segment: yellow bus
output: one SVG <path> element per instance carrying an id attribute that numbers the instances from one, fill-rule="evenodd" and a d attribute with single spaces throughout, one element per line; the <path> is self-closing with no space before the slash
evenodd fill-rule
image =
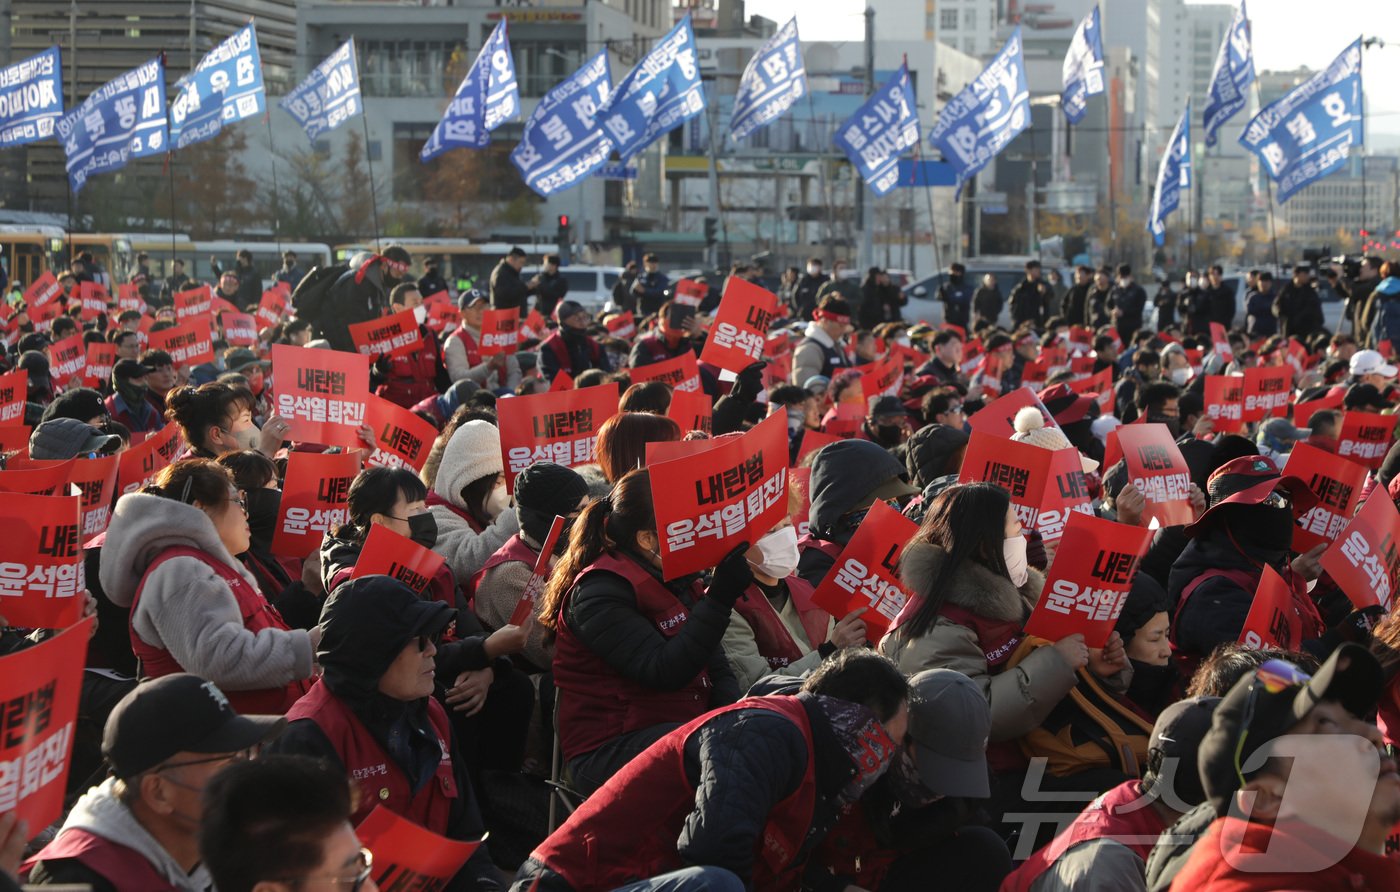
<path id="1" fill-rule="evenodd" d="M 95 262 L 105 269 L 111 280 L 111 291 L 115 294 L 117 285 L 128 281 L 135 267 L 135 257 L 129 240 L 125 235 L 109 233 L 75 233 L 69 235 L 74 254 L 79 255 L 85 252 L 90 252 Z"/>
<path id="2" fill-rule="evenodd" d="M 42 225 L 16 224 L 0 224 L 0 260 L 4 265 L 11 282 L 27 286 L 48 270 L 58 271 L 64 249 L 64 232 L 61 227 Z"/>

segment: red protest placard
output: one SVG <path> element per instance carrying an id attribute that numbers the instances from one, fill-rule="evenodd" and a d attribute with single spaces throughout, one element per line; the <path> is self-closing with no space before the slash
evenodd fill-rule
<path id="1" fill-rule="evenodd" d="M 699 369 L 695 354 L 688 350 L 679 356 L 658 362 L 632 368 L 630 372 L 630 378 L 633 384 L 656 380 L 662 381 L 678 391 L 698 392 L 701 388 Z"/>
<path id="2" fill-rule="evenodd" d="M 357 452 L 333 453 L 292 452 L 289 456 L 280 505 L 272 545 L 272 553 L 282 556 L 304 558 L 319 548 L 324 534 L 344 524 L 348 517 L 348 497 L 350 485 L 359 470 L 359 456 Z"/>
<path id="3" fill-rule="evenodd" d="M 365 423 L 369 378 L 369 358 L 363 355 L 329 350 L 318 350 L 278 344 L 271 347 L 272 369 L 276 398 L 276 413 L 289 421 L 289 438 L 297 441 L 358 448 L 363 445 L 358 434 L 358 427 Z"/>
<path id="4" fill-rule="evenodd" d="M 1389 610 L 1400 564 L 1400 552 L 1397 548 L 1397 537 L 1400 533 L 1400 515 L 1391 499 L 1382 493 L 1367 499 L 1343 531 L 1322 555 L 1321 562 L 1324 569 L 1359 610 L 1378 604 Z"/>
<path id="5" fill-rule="evenodd" d="M 151 480 L 161 470 L 172 462 L 181 445 L 178 425 L 171 423 L 119 455 L 118 488 L 122 495 L 136 490 Z"/>
<path id="6" fill-rule="evenodd" d="M 1296 650 L 1301 642 L 1301 622 L 1293 603 L 1293 597 L 1288 585 L 1272 566 L 1265 564 L 1248 613 L 1238 640 L 1245 648 L 1256 649 L 1276 647 L 1288 650 Z"/>
<path id="7" fill-rule="evenodd" d="M 353 343 L 360 354 L 373 358 L 384 355 L 393 356 L 407 356 L 416 353 L 422 349 L 421 331 L 412 310 L 405 310 L 397 313 L 360 323 L 353 323 L 347 326 Z"/>
<path id="8" fill-rule="evenodd" d="M 426 303 L 427 313 L 424 324 L 433 332 L 440 333 L 451 327 L 459 327 L 461 323 L 461 313 L 457 306 L 449 302 Z"/>
<path id="9" fill-rule="evenodd" d="M 367 398 L 365 423 L 373 429 L 378 447 L 365 463 L 367 467 L 406 467 L 420 472 L 438 433 L 433 426 L 413 412 L 377 395 L 371 394 Z"/>
<path id="10" fill-rule="evenodd" d="M 549 392 L 554 392 L 574 389 L 574 377 L 566 370 L 561 369 L 555 376 L 550 383 Z"/>
<path id="11" fill-rule="evenodd" d="M 1084 480 L 1081 461 L 1076 449 L 1052 451 L 974 430 L 970 438 L 959 476 L 960 483 L 981 481 L 995 483 L 1007 489 L 1019 519 L 1025 528 L 1038 531 L 1047 543 L 1059 539 L 1071 514 L 1077 512 L 1090 513 L 1087 484 Z"/>
<path id="12" fill-rule="evenodd" d="M 113 455 L 87 459 L 76 460 L 71 467 L 68 482 L 79 489 L 81 516 L 81 533 L 84 545 L 97 535 L 105 531 L 110 521 L 110 514 L 119 466 L 119 456 Z"/>
<path id="13" fill-rule="evenodd" d="M 1226 327 L 1218 322 L 1210 322 L 1209 326 L 1214 352 L 1227 363 L 1233 361 L 1233 353 L 1229 341 Z"/>
<path id="14" fill-rule="evenodd" d="M 0 516 L 0 541 L 5 543 L 4 560 L 0 562 L 0 609 L 11 626 L 55 629 L 68 627 L 80 619 L 84 603 L 82 593 L 85 587 L 82 563 L 80 504 L 77 496 L 7 493 L 3 501 L 4 509 Z M 63 462 L 59 469 L 65 473 L 72 464 Z M 5 472 L 17 475 L 23 471 Z"/>
<path id="15" fill-rule="evenodd" d="M 1059 549 L 1048 571 L 1043 593 L 1025 627 L 1025 632 L 1054 642 L 1074 633 L 1083 633 L 1087 647 L 1100 648 L 1105 645 L 1123 608 L 1140 560 L 1154 533 L 1148 528 L 1123 524 L 1086 514 L 1075 513 L 1065 526 Z"/>
<path id="16" fill-rule="evenodd" d="M 510 625 L 521 626 L 533 616 L 538 596 L 544 589 L 551 569 L 551 559 L 559 539 L 563 532 L 565 517 L 556 515 L 534 566 L 533 571 L 509 620 Z"/>
<path id="17" fill-rule="evenodd" d="M 112 368 L 116 360 L 116 346 L 110 343 L 100 342 L 88 343 L 83 373 L 85 386 L 96 388 L 100 388 L 108 384 L 111 379 Z"/>
<path id="18" fill-rule="evenodd" d="M 86 347 L 81 333 L 77 333 L 54 343 L 49 349 L 50 363 L 50 374 L 58 386 L 62 387 L 73 378 L 82 375 L 86 362 Z"/>
<path id="19" fill-rule="evenodd" d="M 0 658 L 0 703 L 6 704 L 3 719 L 4 734 L 0 736 L 0 764 L 5 766 L 0 807 L 27 823 L 33 833 L 57 820 L 64 812 L 64 795 L 70 762 L 87 648 L 94 620 L 89 618 L 41 643 Z"/>
<path id="20" fill-rule="evenodd" d="M 1343 408 L 1345 393 L 1342 388 L 1335 388 L 1317 399 L 1295 403 L 1293 411 L 1293 420 L 1296 427 L 1309 428 L 1312 417 L 1317 411 Z"/>
<path id="21" fill-rule="evenodd" d="M 712 432 L 712 401 L 709 395 L 702 392 L 696 393 L 673 390 L 672 399 L 666 415 L 676 421 L 683 433 L 697 429 L 708 434 Z"/>
<path id="22" fill-rule="evenodd" d="M 256 321 L 253 315 L 239 312 L 224 312 L 219 315 L 219 321 L 224 333 L 224 340 L 232 346 L 246 346 L 251 347 L 258 344 L 258 331 Z"/>
<path id="23" fill-rule="evenodd" d="M 645 465 L 648 466 L 698 454 L 709 450 L 720 444 L 722 440 L 711 438 L 711 439 L 680 441 L 650 441 L 645 444 Z"/>
<path id="24" fill-rule="evenodd" d="M 1019 410 L 1028 406 L 1034 406 L 1040 409 L 1048 427 L 1058 427 L 1052 416 L 1040 401 L 1034 391 L 1027 388 L 1019 388 L 995 400 L 973 414 L 967 421 L 974 432 L 981 432 L 1004 438 L 1009 436 L 1015 432 L 1013 420 Z"/>
<path id="25" fill-rule="evenodd" d="M 62 289 L 52 272 L 45 270 L 24 292 L 24 302 L 29 311 L 32 319 L 35 310 L 51 303 L 62 293 Z"/>
<path id="26" fill-rule="evenodd" d="M 14 450 L 18 450 L 22 453 L 27 454 L 28 442 L 33 428 L 22 424 L 0 425 L 0 452 Z"/>
<path id="27" fill-rule="evenodd" d="M 280 280 L 273 284 L 272 289 L 288 297 L 292 294 L 293 288 L 292 284 L 286 281 Z"/>
<path id="28" fill-rule="evenodd" d="M 117 307 L 120 312 L 132 310 L 145 314 L 148 310 L 148 306 L 141 296 L 139 288 L 136 284 L 118 284 Z"/>
<path id="29" fill-rule="evenodd" d="M 862 409 L 866 409 L 882 396 L 898 396 L 902 386 L 903 374 L 903 364 L 898 359 L 888 358 L 854 368 L 861 374 L 860 383 L 861 391 L 864 398 Z"/>
<path id="30" fill-rule="evenodd" d="M 539 340 L 543 338 L 546 331 L 546 319 L 536 310 L 532 309 L 525 318 L 520 327 L 520 336 L 522 340 Z M 631 337 L 630 333 L 627 338 Z"/>
<path id="31" fill-rule="evenodd" d="M 1081 379 L 1067 382 L 1068 387 L 1077 394 L 1090 394 L 1095 396 L 1101 413 L 1110 413 L 1113 404 L 1114 394 L 1111 368 L 1106 368 L 1097 373 Z"/>
<path id="32" fill-rule="evenodd" d="M 422 595 L 444 563 L 446 558 L 377 523 L 371 525 L 350 578 L 357 578 L 368 575 L 386 575 L 398 580 Z"/>
<path id="33" fill-rule="evenodd" d="M 1287 414 L 1294 369 L 1288 366 L 1264 366 L 1244 369 L 1242 397 L 1243 407 L 1241 418 L 1243 422 L 1256 422 L 1268 417 L 1281 417 Z"/>
<path id="34" fill-rule="evenodd" d="M 213 291 L 206 283 L 174 294 L 173 300 L 176 312 L 176 319 L 182 321 L 190 318 L 213 314 Z"/>
<path id="35" fill-rule="evenodd" d="M 626 311 L 609 317 L 604 322 L 604 326 L 613 337 L 629 341 L 636 333 L 635 317 L 632 311 Z"/>
<path id="36" fill-rule="evenodd" d="M 701 354 L 701 360 L 730 371 L 740 372 L 762 358 L 768 330 L 777 313 L 778 299 L 774 294 L 737 276 L 730 276 L 726 281 L 723 294 Z"/>
<path id="37" fill-rule="evenodd" d="M 224 297 L 218 294 L 213 294 L 211 302 L 211 313 L 218 315 L 222 315 L 225 313 L 236 313 L 240 312 L 239 307 Z"/>
<path id="38" fill-rule="evenodd" d="M 6 493 L 40 495 L 48 496 L 62 493 L 61 488 L 67 483 L 72 466 L 78 459 L 69 459 L 61 461 L 35 461 L 27 458 L 22 460 L 15 458 L 10 461 L 6 470 L 0 471 L 0 492 Z"/>
<path id="39" fill-rule="evenodd" d="M 279 290 L 270 290 L 263 293 L 260 302 L 259 307 L 255 314 L 258 322 L 265 326 L 274 325 L 281 321 L 286 312 L 288 304 L 288 299 L 285 293 Z"/>
<path id="40" fill-rule="evenodd" d="M 675 284 L 673 300 L 678 304 L 698 308 L 708 294 L 707 286 L 690 279 L 681 279 Z"/>
<path id="41" fill-rule="evenodd" d="M 1400 416 L 1349 410 L 1344 413 L 1340 430 L 1337 454 L 1372 469 L 1380 467 L 1391 445 L 1393 433 Z"/>
<path id="42" fill-rule="evenodd" d="M 512 308 L 498 310 L 488 309 L 484 311 L 481 333 L 480 346 L 480 355 L 487 356 L 499 354 L 514 354 L 518 348 L 520 316 L 517 310 Z"/>
<path id="43" fill-rule="evenodd" d="M 790 468 L 788 474 L 788 484 L 790 492 L 796 494 L 796 500 L 790 500 L 790 506 L 795 505 L 789 513 L 799 538 L 809 533 L 810 498 L 810 484 L 811 468 Z"/>
<path id="44" fill-rule="evenodd" d="M 1203 399 L 1206 414 L 1214 422 L 1214 432 L 1218 434 L 1236 433 L 1243 429 L 1244 377 L 1233 375 L 1207 375 L 1204 381 Z"/>
<path id="45" fill-rule="evenodd" d="M 1305 443 L 1297 443 L 1289 455 L 1285 473 L 1301 478 L 1319 499 L 1319 503 L 1298 519 L 1293 538 L 1293 549 L 1301 553 L 1308 551 L 1317 545 L 1334 541 L 1352 517 L 1367 474 L 1365 466 Z"/>
<path id="46" fill-rule="evenodd" d="M 1162 527 L 1189 524 L 1194 516 L 1189 502 L 1191 482 L 1189 468 L 1165 424 L 1156 423 L 1123 426 L 1116 431 L 1130 481 L 1147 499 L 1143 517 L 1157 520 Z"/>
<path id="47" fill-rule="evenodd" d="M 96 282 L 83 282 L 79 284 L 78 297 L 81 302 L 80 314 L 83 321 L 91 321 L 106 312 L 111 301 L 111 296 L 103 285 Z"/>
<path id="48" fill-rule="evenodd" d="M 884 503 L 878 501 L 873 504 L 823 580 L 813 593 L 812 602 L 838 619 L 859 608 L 868 608 L 862 618 L 867 626 L 867 639 L 878 642 L 910 598 L 899 577 L 898 564 L 904 545 L 918 532 L 918 525 Z"/>
<path id="49" fill-rule="evenodd" d="M 63 314 L 63 305 L 57 301 L 51 301 L 43 305 L 31 307 L 27 311 L 29 318 L 37 331 L 49 331 L 53 320 Z"/>
<path id="50" fill-rule="evenodd" d="M 169 353 L 175 368 L 196 366 L 201 364 L 213 362 L 214 356 L 210 318 L 205 315 L 188 319 L 168 329 L 151 333 L 148 340 L 151 348 Z"/>
<path id="51" fill-rule="evenodd" d="M 667 580 L 715 566 L 728 552 L 743 541 L 756 542 L 787 514 L 787 435 L 785 414 L 771 415 L 741 436 L 712 441 L 717 444 L 701 453 L 650 465 L 650 476 L 664 576 Z"/>
<path id="52" fill-rule="evenodd" d="M 799 447 L 796 464 L 801 465 L 806 457 L 829 443 L 837 442 L 843 438 L 815 430 L 808 429 L 804 431 Z"/>
<path id="53" fill-rule="evenodd" d="M 515 397 L 500 400 L 497 405 L 502 454 L 508 489 L 512 492 L 514 477 L 536 461 L 546 461 L 570 467 L 595 462 L 597 433 L 603 422 L 618 412 L 616 389 L 604 386 Z"/>
<path id="54" fill-rule="evenodd" d="M 378 805 L 355 830 L 359 840 L 372 854 L 372 876 L 376 885 L 382 889 L 435 891 L 444 888 L 458 873 L 480 843 L 459 841 L 441 836 L 389 810 L 382 805 Z M 361 796 L 372 798 L 377 792 L 377 785 L 368 780 L 361 782 Z"/>
<path id="55" fill-rule="evenodd" d="M 25 368 L 0 375 L 0 426 L 24 424 L 24 408 L 27 395 L 28 372 Z"/>

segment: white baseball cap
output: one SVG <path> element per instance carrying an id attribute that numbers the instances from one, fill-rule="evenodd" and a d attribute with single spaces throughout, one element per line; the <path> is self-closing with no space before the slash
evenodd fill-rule
<path id="1" fill-rule="evenodd" d="M 1397 375 L 1397 366 L 1386 363 L 1378 350 L 1359 350 L 1351 357 L 1349 369 L 1352 376 L 1360 376 L 1370 374 L 1380 374 L 1390 379 Z"/>

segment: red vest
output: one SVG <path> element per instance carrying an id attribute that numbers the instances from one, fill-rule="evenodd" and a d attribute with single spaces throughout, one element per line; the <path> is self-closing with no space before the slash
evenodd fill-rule
<path id="1" fill-rule="evenodd" d="M 573 367 L 573 361 L 561 335 L 557 331 L 541 342 L 540 349 L 549 349 L 556 358 L 560 370 L 567 372 L 576 377 L 589 368 L 600 367 L 601 348 L 593 338 L 586 338 L 589 353 L 590 365 L 583 369 L 577 369 Z"/>
<path id="2" fill-rule="evenodd" d="M 607 571 L 623 577 L 635 590 L 637 611 L 654 624 L 662 637 L 674 638 L 688 617 L 688 608 L 652 574 L 629 558 L 605 553 L 581 571 L 560 605 L 553 670 L 555 686 L 566 693 L 559 698 L 558 715 L 559 738 L 565 759 L 571 759 L 590 752 L 621 735 L 662 723 L 687 722 L 707 711 L 712 687 L 706 668 L 677 690 L 658 690 L 624 677 L 573 634 L 566 621 L 567 607 L 580 582 L 593 571 Z M 701 595 L 697 582 L 693 593 L 697 601 Z"/>
<path id="3" fill-rule="evenodd" d="M 438 834 L 445 835 L 453 802 L 459 795 L 451 760 L 449 720 L 443 707 L 432 697 L 427 698 L 428 717 L 441 747 L 442 754 L 435 776 L 414 795 L 403 772 L 344 701 L 334 695 L 321 680 L 287 712 L 286 720 L 308 719 L 315 723 L 332 745 L 350 777 L 354 779 L 360 791 L 357 809 L 349 818 L 357 826 L 379 803 L 399 815 Z"/>
<path id="4" fill-rule="evenodd" d="M 235 570 L 202 551 L 187 546 L 172 546 L 162 551 L 145 571 L 132 602 L 130 615 L 134 617 L 147 579 L 155 569 L 165 562 L 176 557 L 193 557 L 213 570 L 229 587 L 237 602 L 246 629 L 255 634 L 266 629 L 290 630 L 273 606 Z M 241 714 L 283 715 L 309 688 L 307 680 L 290 681 L 285 687 L 249 690 L 223 690 L 235 710 Z M 140 638 L 133 626 L 129 626 L 130 639 L 143 678 L 157 678 L 186 671 L 167 650 L 147 643 Z"/>
<path id="5" fill-rule="evenodd" d="M 689 736 L 715 715 L 738 709 L 763 709 L 779 713 L 801 729 L 808 749 L 804 778 L 796 791 L 773 807 L 756 845 L 751 888 L 758 892 L 799 889 L 802 864 L 794 864 L 811 823 L 815 801 L 814 767 L 816 760 L 809 718 L 799 698 L 780 696 L 747 699 L 703 715 L 665 736 L 617 772 L 532 853 L 530 857 L 561 876 L 577 892 L 600 892 L 685 867 L 676 850 L 676 840 L 695 806 L 695 788 L 687 779 L 684 766 L 684 749 Z"/>
<path id="6" fill-rule="evenodd" d="M 177 892 L 177 887 L 168 882 L 146 857 L 137 851 L 80 828 L 73 828 L 64 831 L 22 866 L 21 873 L 26 875 L 37 863 L 64 860 L 75 860 L 111 883 L 118 892 Z"/>
<path id="7" fill-rule="evenodd" d="M 752 629 L 759 652 L 765 657 L 772 669 L 780 669 L 803 657 L 805 651 L 792 637 L 786 624 L 763 592 L 755 584 L 749 586 L 733 607 Z M 814 650 L 827 639 L 829 614 L 812 604 L 813 587 L 795 574 L 783 580 L 805 632 L 807 650 Z"/>
<path id="8" fill-rule="evenodd" d="M 470 513 L 438 495 L 436 491 L 429 491 L 425 502 L 428 507 L 441 506 L 445 507 L 464 520 L 475 533 L 480 533 L 485 527 L 473 517 Z"/>
<path id="9" fill-rule="evenodd" d="M 1033 884 L 1062 856 L 1080 843 L 1106 838 L 1119 842 L 1133 851 L 1145 862 L 1157 839 L 1167 826 L 1158 813 L 1141 795 L 1139 780 L 1134 779 L 1120 784 L 1097 798 L 1046 846 L 1036 852 L 1003 881 L 999 892 L 1030 892 Z M 1141 804 L 1131 807 L 1141 799 Z"/>
<path id="10" fill-rule="evenodd" d="M 525 543 L 518 533 L 513 535 L 495 552 L 490 556 L 482 567 L 469 581 L 464 591 L 469 608 L 473 604 L 475 592 L 486 572 L 498 565 L 513 562 L 526 563 L 532 570 L 539 554 Z"/>
<path id="11" fill-rule="evenodd" d="M 459 326 L 448 336 L 458 340 L 464 346 L 468 367 L 474 367 L 482 363 L 478 341 L 463 327 Z"/>
<path id="12" fill-rule="evenodd" d="M 376 395 L 389 400 L 402 407 L 409 408 L 421 400 L 437 394 L 436 379 L 440 361 L 438 344 L 432 332 L 420 325 L 421 348 L 411 355 L 390 357 L 388 362 L 389 372 L 386 381 L 376 389 Z"/>

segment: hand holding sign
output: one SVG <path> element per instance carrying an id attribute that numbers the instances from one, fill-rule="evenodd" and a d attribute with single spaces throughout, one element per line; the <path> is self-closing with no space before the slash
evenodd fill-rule
<path id="1" fill-rule="evenodd" d="M 812 603 L 838 618 L 845 617 L 858 608 L 869 608 L 862 616 L 870 639 L 878 642 L 911 599 L 898 574 L 898 566 L 903 547 L 918 530 L 918 525 L 884 503 L 876 501 L 870 509 L 826 576 L 813 593 Z"/>

